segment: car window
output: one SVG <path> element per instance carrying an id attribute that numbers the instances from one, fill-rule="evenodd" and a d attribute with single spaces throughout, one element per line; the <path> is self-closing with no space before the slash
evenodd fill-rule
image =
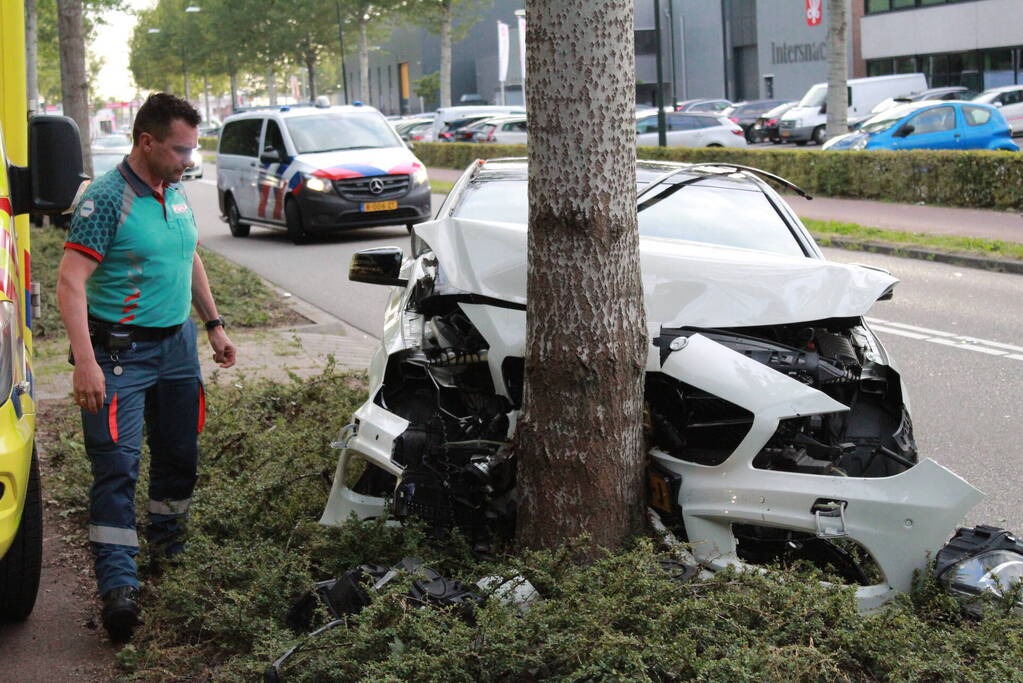
<path id="1" fill-rule="evenodd" d="M 744 187 L 734 182 L 707 180 L 685 187 L 638 213 L 640 236 L 705 243 L 759 250 L 795 256 L 806 256 L 787 224 L 761 191 L 751 186 Z M 469 185 L 451 215 L 458 218 L 525 224 L 528 220 L 527 182 L 523 180 L 476 182 Z"/>
<path id="2" fill-rule="evenodd" d="M 267 125 L 264 134 L 264 138 L 263 151 L 267 151 L 276 150 L 283 159 L 286 154 L 286 149 L 281 131 L 279 127 L 273 119 L 267 121 Z"/>
<path id="3" fill-rule="evenodd" d="M 219 152 L 223 154 L 230 154 L 254 157 L 258 156 L 258 145 L 263 119 L 253 118 L 230 122 L 226 125 L 221 134 Z"/>
<path id="4" fill-rule="evenodd" d="M 692 130 L 699 127 L 693 117 L 682 114 L 669 114 L 667 117 L 667 125 L 669 131 L 677 131 Z"/>
<path id="5" fill-rule="evenodd" d="M 637 121 L 637 134 L 656 133 L 658 130 L 657 116 L 650 116 Z"/>
<path id="6" fill-rule="evenodd" d="M 1023 102 L 1023 90 L 1015 90 L 1004 92 L 997 98 L 1003 105 L 1016 104 Z"/>
<path id="7" fill-rule="evenodd" d="M 971 105 L 963 105 L 962 110 L 967 124 L 971 126 L 977 126 L 987 124 L 991 117 L 991 111 L 985 108 Z"/>
<path id="8" fill-rule="evenodd" d="M 286 125 L 298 154 L 341 150 L 383 148 L 401 146 L 401 142 L 385 119 L 375 112 L 329 113 L 290 118 L 286 119 Z"/>
<path id="9" fill-rule="evenodd" d="M 927 110 L 919 113 L 912 117 L 907 123 L 915 128 L 911 134 L 916 135 L 946 131 L 955 129 L 955 115 L 954 108 L 950 106 L 943 106 Z"/>

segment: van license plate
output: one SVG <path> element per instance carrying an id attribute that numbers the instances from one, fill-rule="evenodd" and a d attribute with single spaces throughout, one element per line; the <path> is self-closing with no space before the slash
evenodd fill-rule
<path id="1" fill-rule="evenodd" d="M 362 204 L 362 212 L 368 212 L 393 210 L 398 208 L 398 201 L 381 201 L 379 202 L 370 202 Z"/>

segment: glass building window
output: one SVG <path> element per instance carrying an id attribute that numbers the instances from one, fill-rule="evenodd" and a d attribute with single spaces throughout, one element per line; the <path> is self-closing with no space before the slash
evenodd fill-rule
<path id="1" fill-rule="evenodd" d="M 866 14 L 889 11 L 891 8 L 891 4 L 890 0 L 867 0 L 866 7 Z"/>

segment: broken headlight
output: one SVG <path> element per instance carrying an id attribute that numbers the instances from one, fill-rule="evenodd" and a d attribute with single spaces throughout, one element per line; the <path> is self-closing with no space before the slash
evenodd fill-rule
<path id="1" fill-rule="evenodd" d="M 1023 543 L 1004 529 L 982 525 L 971 529 L 959 529 L 953 539 L 937 553 L 935 560 L 935 573 L 950 592 L 964 596 L 973 597 L 988 595 L 1004 597 L 1018 584 L 1023 581 Z M 1023 600 L 1019 600 L 1015 609 L 1023 610 Z"/>

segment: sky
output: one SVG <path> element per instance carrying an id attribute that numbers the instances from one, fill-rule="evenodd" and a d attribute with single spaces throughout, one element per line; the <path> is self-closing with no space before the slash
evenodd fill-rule
<path id="1" fill-rule="evenodd" d="M 133 11 L 155 6 L 156 0 L 126 0 L 124 4 L 131 9 L 126 12 L 107 12 L 104 17 L 107 25 L 98 27 L 95 39 L 90 48 L 92 53 L 104 59 L 104 64 L 100 72 L 93 97 L 106 99 L 111 97 L 120 101 L 130 101 L 136 92 L 128 66 L 128 39 L 136 23 Z"/>

